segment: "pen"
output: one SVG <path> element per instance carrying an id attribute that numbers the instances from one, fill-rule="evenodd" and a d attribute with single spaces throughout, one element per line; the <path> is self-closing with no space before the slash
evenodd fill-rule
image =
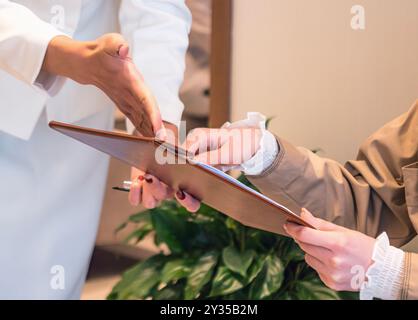
<path id="1" fill-rule="evenodd" d="M 113 191 L 114 190 L 125 192 L 129 192 L 130 190 L 130 186 L 131 188 L 132 182 L 130 181 L 124 181 L 122 187 L 118 186 L 112 187 Z"/>

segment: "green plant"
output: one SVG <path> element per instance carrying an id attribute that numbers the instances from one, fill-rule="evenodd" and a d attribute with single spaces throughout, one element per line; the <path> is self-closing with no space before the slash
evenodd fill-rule
<path id="1" fill-rule="evenodd" d="M 256 299 L 340 299 L 340 295 L 324 286 L 316 274 L 304 261 L 304 255 L 292 239 L 247 227 L 203 204 L 197 214 L 190 214 L 174 201 L 166 201 L 160 207 L 133 215 L 119 229 L 125 227 L 127 223 L 137 223 L 137 227 L 125 240 L 140 242 L 149 233 L 154 232 L 155 244 L 166 244 L 170 251 L 167 255 L 160 253 L 136 265 L 124 273 L 122 278 L 109 295 L 108 299 Z M 241 176 L 240 181 L 249 184 L 245 177 Z"/>

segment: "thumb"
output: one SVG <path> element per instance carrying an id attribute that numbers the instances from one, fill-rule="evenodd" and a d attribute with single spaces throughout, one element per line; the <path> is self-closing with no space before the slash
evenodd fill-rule
<path id="1" fill-rule="evenodd" d="M 125 59 L 129 57 L 129 46 L 125 43 L 120 45 L 117 54 L 118 52 L 118 56 L 122 59 Z"/>
<path id="2" fill-rule="evenodd" d="M 150 116 L 150 118 L 155 136 L 157 138 L 160 140 L 165 141 L 167 138 L 167 131 L 164 125 L 159 108 L 158 109 L 158 104 L 155 98 L 152 94 L 153 93 L 149 92 L 152 102 L 152 106 L 153 106 L 151 110 L 149 110 Z M 175 141 L 175 137 L 174 140 L 172 141 Z"/>
<path id="3" fill-rule="evenodd" d="M 314 217 L 307 209 L 303 208 L 301 212 L 301 218 L 305 221 L 310 224 L 314 227 L 319 230 L 326 231 L 334 231 L 339 229 L 340 227 L 339 226 L 332 223 L 319 218 Z"/>
<path id="4" fill-rule="evenodd" d="M 128 44 L 122 35 L 117 33 L 109 33 L 100 37 L 99 40 L 105 45 L 104 50 L 109 54 L 113 56 L 118 56 L 122 58 L 126 58 L 128 56 L 129 52 L 129 46 Z"/>

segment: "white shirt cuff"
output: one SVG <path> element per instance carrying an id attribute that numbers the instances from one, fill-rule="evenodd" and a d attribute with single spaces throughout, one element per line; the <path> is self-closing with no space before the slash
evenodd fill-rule
<path id="1" fill-rule="evenodd" d="M 48 95 L 52 97 L 56 95 L 61 89 L 64 85 L 66 81 L 65 77 L 53 75 L 48 73 L 41 70 L 34 84 L 42 89 L 48 93 Z"/>
<path id="2" fill-rule="evenodd" d="M 366 273 L 367 280 L 364 282 L 360 291 L 360 300 L 370 300 L 374 298 L 377 298 L 385 300 L 393 300 L 400 299 L 400 296 L 402 288 L 402 282 L 404 271 L 404 252 L 400 249 L 390 246 L 388 237 L 386 233 L 382 233 L 377 239 L 374 248 L 372 259 L 374 262 L 369 268 Z"/>
<path id="3" fill-rule="evenodd" d="M 265 129 L 262 129 L 262 136 L 260 142 L 260 148 L 253 157 L 242 164 L 241 165 L 245 174 L 248 175 L 258 175 L 270 167 L 276 158 L 278 153 L 278 145 L 275 136 L 271 133 Z"/>
<path id="4" fill-rule="evenodd" d="M 277 156 L 279 149 L 275 136 L 266 130 L 266 120 L 265 116 L 257 112 L 247 112 L 247 118 L 233 123 L 226 122 L 221 128 L 235 129 L 233 128 L 260 128 L 262 132 L 259 144 L 259 148 L 252 158 L 237 166 L 222 166 L 223 171 L 234 169 L 243 171 L 247 175 L 258 175 L 271 166 Z"/>

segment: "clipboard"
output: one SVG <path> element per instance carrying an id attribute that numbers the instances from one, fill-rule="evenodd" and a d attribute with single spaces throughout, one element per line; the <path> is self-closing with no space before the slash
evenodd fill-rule
<path id="1" fill-rule="evenodd" d="M 283 228 L 283 224 L 288 221 L 313 228 L 296 214 L 286 207 L 250 188 L 220 170 L 206 164 L 195 162 L 189 158 L 184 150 L 154 138 L 132 136 L 128 134 L 93 129 L 52 121 L 48 124 L 52 129 L 92 147 L 156 177 L 175 190 L 183 190 L 208 205 L 247 226 L 283 235 L 287 235 Z M 163 164 L 161 159 L 166 160 Z"/>

